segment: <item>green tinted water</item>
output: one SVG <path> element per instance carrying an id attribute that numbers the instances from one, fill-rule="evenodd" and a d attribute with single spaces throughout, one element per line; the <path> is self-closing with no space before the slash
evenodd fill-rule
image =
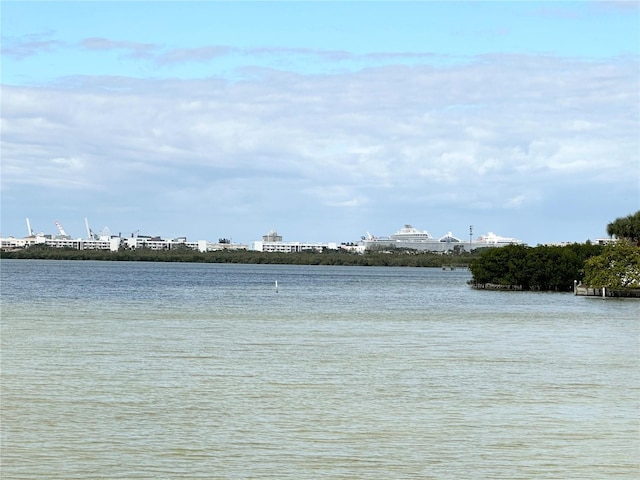
<path id="1" fill-rule="evenodd" d="M 575 297 L 570 294 L 472 291 L 466 284 L 470 273 L 435 269 L 30 261 L 1 261 L 1 295 L 2 479 L 177 478 L 299 478 L 568 479 L 639 478 L 640 327 L 638 302 Z"/>

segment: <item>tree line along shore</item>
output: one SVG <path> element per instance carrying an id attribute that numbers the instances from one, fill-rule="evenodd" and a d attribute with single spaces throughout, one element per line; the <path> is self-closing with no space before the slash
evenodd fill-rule
<path id="1" fill-rule="evenodd" d="M 0 252 L 0 258 L 13 259 L 86 260 L 125 261 L 170 262 L 260 264 L 321 265 L 371 266 L 443 267 L 467 267 L 471 261 L 479 256 L 479 251 L 472 254 L 447 255 L 425 252 L 418 252 L 400 249 L 384 251 L 372 251 L 361 254 L 340 250 L 311 251 L 295 253 L 261 252 L 246 250 L 226 250 L 203 252 L 188 249 L 154 250 L 141 248 L 132 250 L 121 250 L 117 251 L 62 249 L 37 245 L 25 249 Z"/>
<path id="2" fill-rule="evenodd" d="M 607 225 L 606 229 L 609 236 L 616 240 L 606 245 L 597 245 L 587 242 L 583 244 L 573 244 L 561 247 L 538 246 L 533 248 L 519 245 L 514 245 L 482 252 L 480 256 L 469 263 L 472 276 L 471 284 L 477 288 L 555 291 L 572 291 L 577 284 L 598 289 L 602 288 L 619 290 L 621 296 L 636 296 L 640 286 L 640 210 L 634 214 L 618 218 Z M 625 291 L 634 290 L 633 295 L 625 295 Z"/>

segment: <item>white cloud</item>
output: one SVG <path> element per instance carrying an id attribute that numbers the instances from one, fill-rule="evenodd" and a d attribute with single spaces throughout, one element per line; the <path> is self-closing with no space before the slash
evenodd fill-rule
<path id="1" fill-rule="evenodd" d="M 299 209 L 322 218 L 324 209 L 346 208 L 360 212 L 362 224 L 389 208 L 427 216 L 437 211 L 473 209 L 518 210 L 541 204 L 568 186 L 583 185 L 588 190 L 638 186 L 638 88 L 637 61 L 579 62 L 549 58 L 491 56 L 471 64 L 452 67 L 386 67 L 333 75 L 305 75 L 258 69 L 243 81 L 203 80 L 143 80 L 107 77 L 66 78 L 53 87 L 2 87 L 2 190 L 27 193 L 30 189 L 46 187 L 52 196 L 62 188 L 86 189 L 88 199 L 96 191 L 107 192 L 115 210 L 140 194 L 165 202 L 169 197 L 172 210 L 198 214 L 221 207 L 239 215 L 283 218 Z M 502 232 L 520 237 L 519 232 Z"/>

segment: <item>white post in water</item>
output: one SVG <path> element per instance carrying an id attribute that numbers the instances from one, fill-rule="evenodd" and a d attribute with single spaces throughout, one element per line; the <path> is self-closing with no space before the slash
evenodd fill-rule
<path id="1" fill-rule="evenodd" d="M 279 281 L 275 280 L 275 292 L 278 293 L 278 282 Z"/>
<path id="2" fill-rule="evenodd" d="M 602 297 L 603 299 L 606 298 L 606 287 L 602 287 Z"/>
<path id="3" fill-rule="evenodd" d="M 573 285 L 574 295 L 577 295 L 577 280 L 574 280 Z"/>

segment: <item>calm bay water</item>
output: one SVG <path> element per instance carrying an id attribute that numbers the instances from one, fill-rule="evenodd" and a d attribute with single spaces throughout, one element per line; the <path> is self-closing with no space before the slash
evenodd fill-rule
<path id="1" fill-rule="evenodd" d="M 1 260 L 1 479 L 293 478 L 380 479 L 637 479 L 640 475 L 640 305 L 639 301 L 575 297 L 571 294 L 475 291 L 466 286 L 469 272 L 407 268 L 85 262 Z"/>

